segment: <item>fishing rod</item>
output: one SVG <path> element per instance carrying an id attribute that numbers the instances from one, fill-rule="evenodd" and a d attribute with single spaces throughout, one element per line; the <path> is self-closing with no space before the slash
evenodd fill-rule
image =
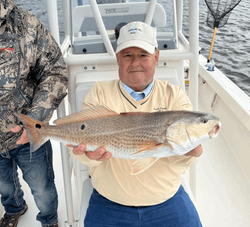
<path id="1" fill-rule="evenodd" d="M 214 29 L 213 36 L 210 48 L 209 55 L 207 61 L 209 64 L 211 57 L 212 51 L 216 33 L 217 29 L 217 28 L 222 27 L 226 24 L 230 15 L 230 14 L 235 7 L 239 4 L 241 0 L 205 0 L 206 4 L 208 8 L 207 19 L 207 24 L 210 28 Z"/>

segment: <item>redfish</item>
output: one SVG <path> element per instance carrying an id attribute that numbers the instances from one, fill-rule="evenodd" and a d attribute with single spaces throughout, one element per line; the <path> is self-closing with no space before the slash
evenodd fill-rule
<path id="1" fill-rule="evenodd" d="M 113 157 L 125 159 L 137 159 L 134 164 L 130 174 L 137 174 L 148 168 L 160 158 L 176 155 L 184 155 L 208 139 L 213 138 L 217 136 L 221 126 L 219 119 L 211 114 L 194 111 L 168 111 L 148 113 L 144 112 L 121 113 L 117 113 L 104 106 L 97 106 L 70 115 L 54 121 L 54 125 L 46 124 L 21 114 L 15 114 L 23 123 L 30 139 L 31 151 L 37 150 L 46 140 L 51 139 L 77 146 L 81 143 L 87 143 L 87 151 L 94 151 L 101 146 L 105 147 L 107 151 L 111 152 Z"/>

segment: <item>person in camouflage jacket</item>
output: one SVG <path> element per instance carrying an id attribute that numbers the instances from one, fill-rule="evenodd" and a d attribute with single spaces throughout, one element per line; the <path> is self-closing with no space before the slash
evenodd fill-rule
<path id="1" fill-rule="evenodd" d="M 52 164 L 52 151 L 50 141 L 46 142 L 41 148 L 31 154 L 29 146 L 27 133 L 20 125 L 20 123 L 14 113 L 19 112 L 41 121 L 49 121 L 53 113 L 65 96 L 68 83 L 68 79 L 67 70 L 59 47 L 53 38 L 46 29 L 34 15 L 27 11 L 18 7 L 12 0 L 0 0 L 0 187 L 1 201 L 5 209 L 6 213 L 0 221 L 0 227 L 5 226 L 16 226 L 19 216 L 27 210 L 27 206 L 23 197 L 23 193 L 18 179 L 17 166 L 19 166 L 23 173 L 23 177 L 30 187 L 37 206 L 40 211 L 37 218 L 43 226 L 57 226 L 58 216 L 57 218 L 58 197 L 54 182 L 54 174 Z"/>

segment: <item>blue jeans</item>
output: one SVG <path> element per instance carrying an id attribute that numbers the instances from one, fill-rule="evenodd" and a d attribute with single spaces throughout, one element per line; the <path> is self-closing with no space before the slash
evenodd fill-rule
<path id="1" fill-rule="evenodd" d="M 182 186 L 181 186 L 178 191 L 173 197 L 166 201 L 160 204 L 151 206 L 138 206 L 140 207 L 125 206 L 115 203 L 109 200 L 102 196 L 94 189 L 93 193 L 90 199 L 89 205 L 86 216 L 84 222 L 84 227 L 202 227 L 198 214 L 194 206 L 186 192 L 184 190 Z"/>
<path id="2" fill-rule="evenodd" d="M 1 200 L 6 212 L 11 214 L 20 212 L 24 209 L 26 202 L 23 197 L 24 195 L 19 181 L 17 169 L 18 167 L 22 170 L 23 178 L 26 181 L 30 188 L 36 204 L 40 212 L 38 214 L 36 219 L 44 225 L 49 225 L 55 223 L 57 220 L 58 197 L 54 181 L 54 173 L 52 163 L 52 149 L 50 141 L 48 141 L 36 151 L 30 154 L 30 147 L 29 143 L 25 144 L 5 153 L 0 154 L 0 188 Z"/>

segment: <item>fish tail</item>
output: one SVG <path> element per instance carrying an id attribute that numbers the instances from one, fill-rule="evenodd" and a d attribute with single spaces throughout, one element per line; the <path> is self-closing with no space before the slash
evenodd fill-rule
<path id="1" fill-rule="evenodd" d="M 30 146 L 31 152 L 35 151 L 46 142 L 47 139 L 42 136 L 40 132 L 44 125 L 43 123 L 37 120 L 22 114 L 16 113 L 15 115 L 21 120 L 27 132 L 30 142 Z"/>

